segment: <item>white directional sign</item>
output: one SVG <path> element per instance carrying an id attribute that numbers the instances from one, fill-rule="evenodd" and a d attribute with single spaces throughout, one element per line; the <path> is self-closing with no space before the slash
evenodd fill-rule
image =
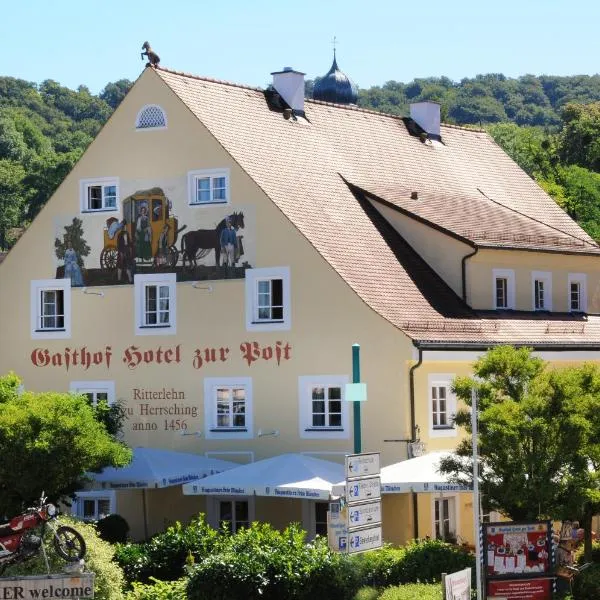
<path id="1" fill-rule="evenodd" d="M 379 499 L 374 501 L 353 505 L 347 507 L 348 528 L 351 529 L 366 526 L 371 526 L 381 522 L 381 503 Z"/>
<path id="2" fill-rule="evenodd" d="M 380 499 L 381 497 L 381 490 L 380 477 L 378 476 L 352 480 L 348 480 L 346 486 L 347 502 L 350 507 L 354 503 Z"/>
<path id="3" fill-rule="evenodd" d="M 363 454 L 346 455 L 345 460 L 345 477 L 347 478 L 372 476 L 380 474 L 380 453 L 365 453 Z"/>
<path id="4" fill-rule="evenodd" d="M 350 532 L 348 538 L 348 553 L 355 553 L 379 548 L 383 545 L 382 536 L 382 530 L 380 525 L 377 526 L 364 528 Z"/>

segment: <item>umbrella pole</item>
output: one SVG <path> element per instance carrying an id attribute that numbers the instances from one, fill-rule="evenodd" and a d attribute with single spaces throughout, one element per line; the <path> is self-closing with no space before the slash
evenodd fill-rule
<path id="1" fill-rule="evenodd" d="M 146 489 L 143 489 L 142 492 L 143 496 L 142 501 L 143 499 L 143 512 L 144 530 L 145 542 L 148 538 L 148 525 L 147 504 Z"/>

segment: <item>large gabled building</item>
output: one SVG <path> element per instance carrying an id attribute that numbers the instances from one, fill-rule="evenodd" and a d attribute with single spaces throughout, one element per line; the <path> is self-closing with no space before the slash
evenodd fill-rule
<path id="1" fill-rule="evenodd" d="M 469 373 L 471 362 L 491 345 L 505 343 L 530 346 L 557 365 L 598 359 L 600 346 L 600 247 L 482 131 L 440 124 L 439 105 L 424 102 L 411 107 L 411 117 L 400 118 L 344 105 L 304 100 L 304 75 L 288 68 L 273 74 L 273 87 L 262 90 L 159 68 L 147 68 L 63 183 L 0 266 L 0 329 L 6 342 L 0 349 L 0 371 L 16 370 L 30 390 L 72 390 L 124 403 L 128 415 L 124 435 L 128 444 L 194 453 L 244 463 L 293 451 L 340 462 L 353 449 L 351 412 L 342 397 L 352 376 L 351 344 L 361 344 L 361 378 L 368 383 L 368 399 L 362 410 L 363 450 L 380 451 L 383 465 L 406 459 L 419 440 L 427 451 L 451 449 L 460 437 L 451 420 L 456 404 L 450 385 L 454 376 Z M 324 529 L 324 504 L 310 499 L 182 496 L 180 485 L 148 492 L 145 507 L 150 533 L 202 510 L 214 525 L 227 516 L 236 526 L 257 518 L 280 526 L 300 520 L 311 533 Z M 415 535 L 453 533 L 472 540 L 471 496 L 451 493 L 384 496 L 384 538 L 399 543 Z M 124 515 L 137 538 L 144 534 L 138 489 L 104 490 L 82 493 L 80 507 L 90 517 L 109 510 Z"/>

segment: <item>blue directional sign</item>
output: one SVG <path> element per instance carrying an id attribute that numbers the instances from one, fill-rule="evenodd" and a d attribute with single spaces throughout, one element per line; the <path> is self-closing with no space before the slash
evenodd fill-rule
<path id="1" fill-rule="evenodd" d="M 348 527 L 351 531 L 353 528 L 362 527 L 368 525 L 374 525 L 380 523 L 382 518 L 381 503 L 378 499 L 371 502 L 366 502 L 359 504 L 349 506 L 347 510 L 348 516 Z"/>
<path id="2" fill-rule="evenodd" d="M 383 545 L 381 526 L 369 527 L 354 531 L 349 536 L 349 542 L 348 553 L 356 553 L 379 548 Z"/>

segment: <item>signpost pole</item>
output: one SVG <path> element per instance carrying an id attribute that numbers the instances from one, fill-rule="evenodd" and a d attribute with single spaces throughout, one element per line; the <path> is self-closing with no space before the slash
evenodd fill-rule
<path id="1" fill-rule="evenodd" d="M 482 600 L 482 573 L 481 562 L 482 554 L 480 534 L 480 517 L 479 494 L 478 465 L 478 434 L 477 411 L 477 393 L 475 389 L 472 389 L 471 396 L 472 403 L 471 412 L 472 438 L 473 466 L 473 497 L 474 519 L 474 537 L 476 552 L 476 576 L 477 600 Z"/>
<path id="2" fill-rule="evenodd" d="M 354 431 L 354 453 L 358 454 L 362 452 L 361 447 L 362 447 L 361 434 L 361 402 L 357 401 L 353 401 Z M 352 345 L 352 361 L 353 383 L 360 383 L 360 345 L 356 343 Z"/>

